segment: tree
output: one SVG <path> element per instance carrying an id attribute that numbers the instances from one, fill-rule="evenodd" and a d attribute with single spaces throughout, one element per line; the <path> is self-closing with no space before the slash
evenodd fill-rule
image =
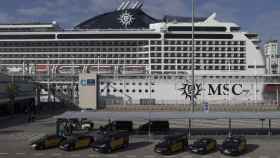
<path id="1" fill-rule="evenodd" d="M 6 91 L 8 95 L 8 97 L 10 101 L 9 104 L 10 102 L 9 107 L 10 111 L 13 115 L 15 112 L 15 99 L 17 92 L 17 87 L 15 83 L 9 83 L 6 88 Z"/>

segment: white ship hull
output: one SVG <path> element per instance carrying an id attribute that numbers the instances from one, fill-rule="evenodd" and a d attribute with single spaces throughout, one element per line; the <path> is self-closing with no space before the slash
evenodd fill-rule
<path id="1" fill-rule="evenodd" d="M 127 104 L 140 104 L 141 100 L 154 100 L 152 104 L 190 104 L 192 95 L 191 90 L 191 78 L 181 78 L 173 76 L 151 78 L 142 76 L 144 77 L 140 79 L 133 79 L 129 78 L 125 79 L 121 78 L 109 79 L 101 79 L 99 83 L 100 99 L 106 104 L 117 104 L 123 100 Z M 266 85 L 264 78 L 246 77 L 224 77 L 207 77 L 203 78 L 201 77 L 196 79 L 195 94 L 195 100 L 197 104 L 202 104 L 205 102 L 212 104 L 228 104 L 251 103 L 264 103 L 272 100 L 276 100 L 276 92 L 272 92 L 273 95 L 269 94 L 265 89 Z"/>

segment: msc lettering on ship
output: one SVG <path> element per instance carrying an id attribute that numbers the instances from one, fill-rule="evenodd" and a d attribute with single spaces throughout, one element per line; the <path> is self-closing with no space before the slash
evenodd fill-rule
<path id="1" fill-rule="evenodd" d="M 242 93 L 242 84 L 236 84 L 232 85 L 228 84 L 215 84 L 217 85 L 212 84 L 208 84 L 208 95 L 229 95 L 231 93 L 234 95 L 241 95 Z"/>

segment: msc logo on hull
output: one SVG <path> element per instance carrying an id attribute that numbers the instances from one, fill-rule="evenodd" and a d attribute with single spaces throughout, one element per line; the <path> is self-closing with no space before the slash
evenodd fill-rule
<path id="1" fill-rule="evenodd" d="M 206 91 L 206 94 L 210 96 L 216 96 L 214 95 L 220 96 L 233 94 L 231 95 L 241 95 L 242 93 L 242 88 L 243 88 L 242 84 L 208 84 L 204 86 L 206 86 L 205 89 L 203 87 L 201 83 L 196 83 L 194 86 L 194 97 L 196 100 L 197 96 L 200 96 L 203 91 Z M 192 99 L 192 93 L 193 87 L 187 79 L 186 81 L 183 85 L 179 90 L 182 91 L 182 95 L 185 95 L 186 99 Z"/>

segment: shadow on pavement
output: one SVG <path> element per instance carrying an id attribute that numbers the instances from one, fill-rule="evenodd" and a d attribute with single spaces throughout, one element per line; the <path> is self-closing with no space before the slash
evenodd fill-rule
<path id="1" fill-rule="evenodd" d="M 120 151 L 121 152 L 130 151 L 131 150 L 135 150 L 139 148 L 145 147 L 150 145 L 153 143 L 144 141 L 142 142 L 138 142 L 130 143 L 128 147 Z"/>
<path id="2" fill-rule="evenodd" d="M 78 109 L 71 107 L 66 106 L 59 103 L 54 103 L 48 104 L 44 103 L 39 106 L 41 107 L 37 109 L 37 113 L 36 113 L 34 122 L 38 121 L 39 120 L 47 119 L 52 117 L 63 113 L 69 110 L 78 110 Z M 27 124 L 31 122 L 28 122 L 28 115 L 26 114 L 17 114 L 4 118 L 5 119 L 0 119 L 0 130 L 3 129 L 19 125 Z"/>
<path id="3" fill-rule="evenodd" d="M 247 151 L 246 149 L 245 154 L 247 154 L 253 152 L 258 148 L 259 148 L 259 145 L 253 144 L 247 144 Z"/>
<path id="4" fill-rule="evenodd" d="M 22 130 L 2 130 L 4 131 L 0 131 L 0 135 L 1 135 L 4 134 L 2 135 L 10 134 L 21 133 L 25 131 Z"/>

